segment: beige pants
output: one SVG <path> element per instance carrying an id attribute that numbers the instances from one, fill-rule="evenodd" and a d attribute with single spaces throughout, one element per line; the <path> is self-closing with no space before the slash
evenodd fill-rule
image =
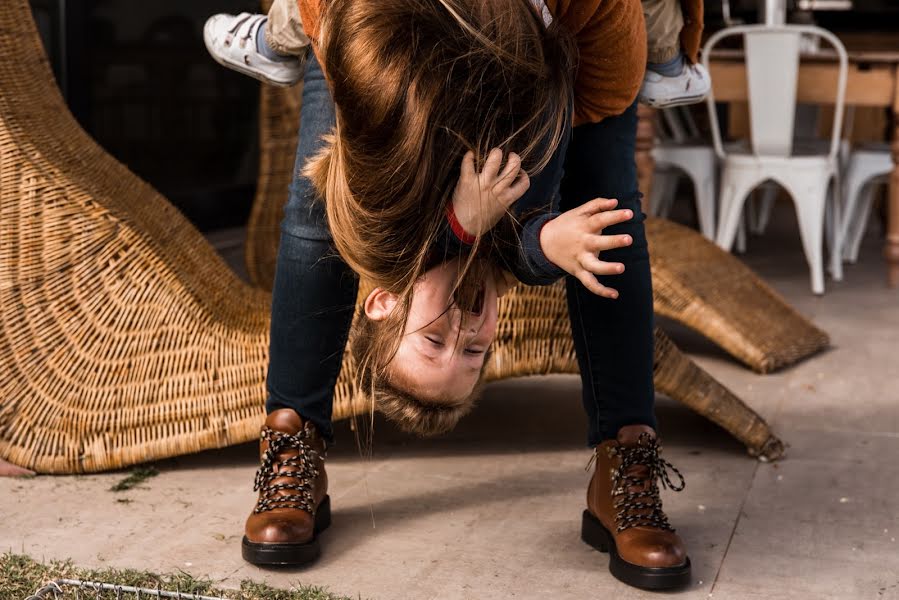
<path id="1" fill-rule="evenodd" d="M 681 50 L 680 39 L 680 33 L 684 25 L 682 12 L 679 0 L 642 0 L 642 5 L 646 26 L 648 42 L 648 63 L 666 63 L 676 57 Z"/>
<path id="2" fill-rule="evenodd" d="M 281 54 L 304 57 L 310 44 L 310 40 L 304 32 L 297 0 L 274 0 L 268 13 L 268 20 L 265 26 L 266 41 L 272 49 Z"/>
<path id="3" fill-rule="evenodd" d="M 680 33 L 683 26 L 683 18 L 679 0 L 641 0 L 646 24 L 648 43 L 648 62 L 663 63 L 673 59 L 680 51 Z M 311 42 L 304 32 L 296 0 L 273 0 L 268 16 L 265 33 L 267 42 L 272 49 L 281 54 L 304 56 Z"/>

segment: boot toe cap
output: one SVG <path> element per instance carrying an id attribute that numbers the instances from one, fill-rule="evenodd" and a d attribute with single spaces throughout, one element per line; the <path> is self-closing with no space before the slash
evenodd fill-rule
<path id="1" fill-rule="evenodd" d="M 253 514 L 248 520 L 246 528 L 246 535 L 248 540 L 255 543 L 290 544 L 299 544 L 309 542 L 313 537 L 313 522 L 312 517 L 301 511 L 296 510 L 292 512 L 301 514 L 269 515 L 267 519 L 263 516 L 267 513 Z"/>
<path id="2" fill-rule="evenodd" d="M 655 568 L 676 567 L 684 565 L 687 560 L 687 554 L 685 546 L 679 536 L 672 532 L 638 528 L 634 528 L 621 533 L 617 541 L 617 550 L 622 559 L 637 566 Z"/>

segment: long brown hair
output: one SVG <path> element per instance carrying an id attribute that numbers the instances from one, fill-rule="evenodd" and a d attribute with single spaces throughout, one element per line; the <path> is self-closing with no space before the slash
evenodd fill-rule
<path id="1" fill-rule="evenodd" d="M 414 284 L 434 261 L 431 249 L 445 218 L 445 211 L 459 174 L 459 162 L 466 151 L 474 151 L 478 166 L 494 146 L 520 155 L 524 169 L 532 175 L 547 165 L 563 136 L 572 90 L 574 51 L 570 38 L 555 24 L 547 28 L 530 0 L 331 0 L 323 5 L 318 53 L 336 105 L 336 129 L 320 154 L 308 163 L 305 171 L 326 203 L 327 218 L 336 248 L 346 262 L 363 278 L 399 295 L 400 301 L 391 319 L 396 345 L 407 317 Z"/>

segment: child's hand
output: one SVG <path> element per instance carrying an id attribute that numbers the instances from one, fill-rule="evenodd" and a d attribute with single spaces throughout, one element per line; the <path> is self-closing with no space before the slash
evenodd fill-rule
<path id="1" fill-rule="evenodd" d="M 519 283 L 518 279 L 510 272 L 494 265 L 494 276 L 497 292 L 497 297 L 502 297 L 513 287 Z"/>
<path id="2" fill-rule="evenodd" d="M 515 201 L 519 199 L 530 186 L 528 175 L 521 168 L 521 159 L 516 153 L 510 153 L 501 171 L 503 152 L 494 148 L 488 155 L 480 174 L 476 172 L 473 152 L 467 152 L 462 159 L 460 176 L 452 198 L 453 210 L 459 223 L 467 234 L 481 236 L 495 226 Z"/>
<path id="3" fill-rule="evenodd" d="M 601 285 L 594 275 L 619 275 L 625 270 L 622 263 L 611 263 L 600 260 L 598 254 L 603 251 L 628 246 L 633 242 L 630 235 L 602 235 L 602 230 L 607 227 L 630 220 L 633 216 L 632 210 L 613 210 L 617 205 L 617 200 L 597 198 L 579 207 L 565 212 L 545 224 L 540 234 L 540 244 L 546 258 L 579 280 L 590 291 L 600 296 L 614 299 L 618 297 L 617 290 Z"/>

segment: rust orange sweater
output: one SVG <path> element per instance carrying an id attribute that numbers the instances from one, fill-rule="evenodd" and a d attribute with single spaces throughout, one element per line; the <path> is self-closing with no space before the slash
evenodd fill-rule
<path id="1" fill-rule="evenodd" d="M 574 124 L 597 122 L 606 117 L 620 114 L 634 101 L 641 85 L 647 58 L 647 44 L 645 27 L 640 0 L 545 0 L 552 15 L 575 37 L 579 58 L 575 81 Z M 702 29 L 702 0 L 681 0 L 685 23 L 681 36 L 684 51 L 689 60 L 696 62 Z M 315 48 L 317 43 L 320 14 L 323 0 L 297 0 L 304 28 Z"/>

